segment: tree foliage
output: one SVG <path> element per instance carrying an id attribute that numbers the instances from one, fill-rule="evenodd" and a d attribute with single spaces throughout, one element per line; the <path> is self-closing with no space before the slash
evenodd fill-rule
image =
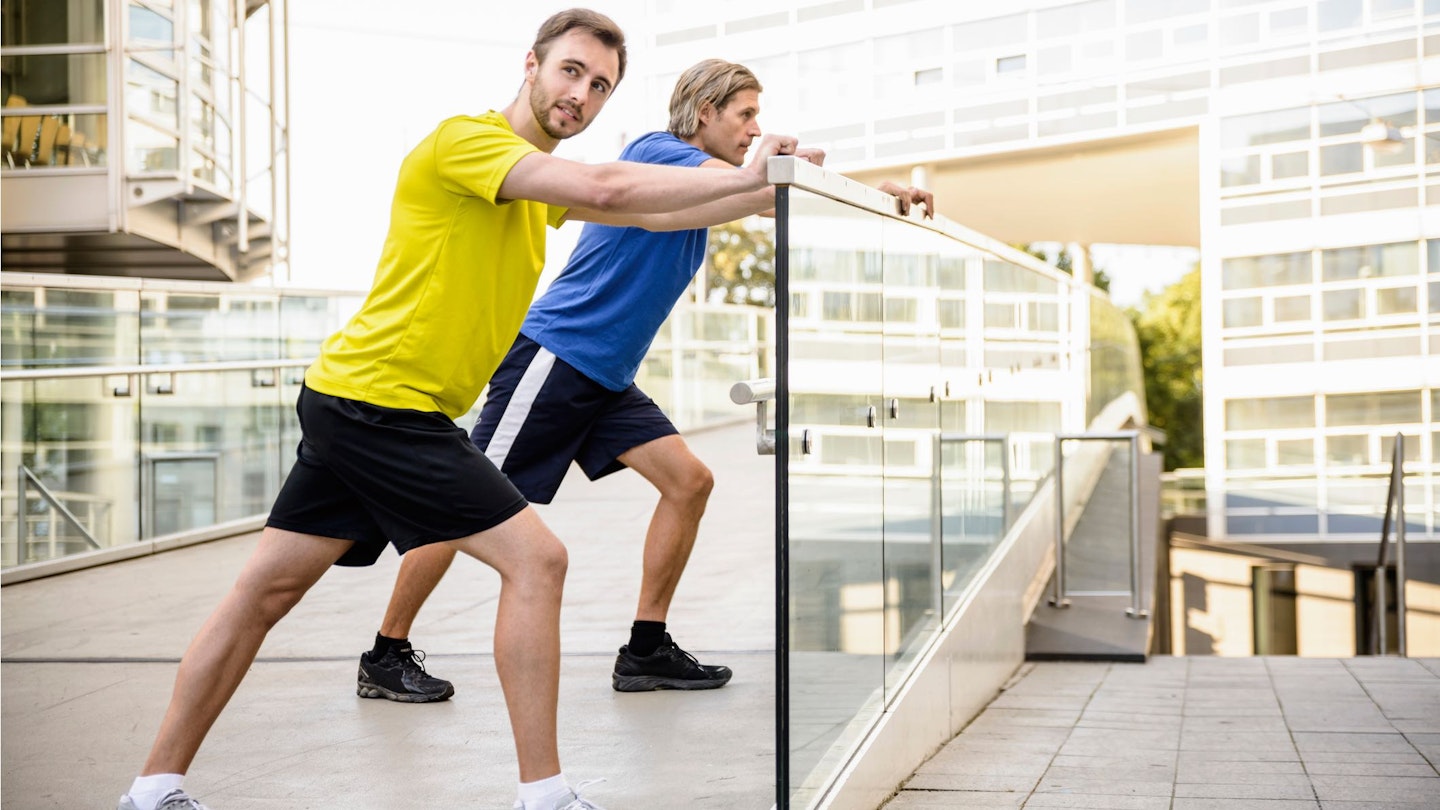
<path id="1" fill-rule="evenodd" d="M 1011 245 L 1069 275 L 1074 275 L 1074 260 L 1067 247 L 1062 247 L 1053 258 L 1044 250 L 1033 243 Z M 1102 267 L 1092 265 L 1092 282 L 1095 287 L 1107 293 L 1110 289 L 1110 279 Z"/>
<path id="2" fill-rule="evenodd" d="M 1202 415 L 1201 318 L 1201 293 L 1200 270 L 1198 264 L 1182 278 L 1159 293 L 1147 293 L 1141 308 L 1128 310 L 1136 329 L 1141 352 L 1147 403 L 1151 424 L 1167 433 L 1164 457 L 1166 469 L 1204 466 Z"/>
<path id="3" fill-rule="evenodd" d="M 773 226 L 769 220 L 752 217 L 710 228 L 706 252 L 707 264 L 706 301 L 774 307 L 776 290 Z"/>

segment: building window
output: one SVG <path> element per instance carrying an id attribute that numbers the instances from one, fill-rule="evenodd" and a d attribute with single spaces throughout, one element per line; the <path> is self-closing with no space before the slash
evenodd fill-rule
<path id="1" fill-rule="evenodd" d="M 1256 184 L 1261 182 L 1261 157 L 1253 154 L 1221 158 L 1221 172 L 1222 186 L 1227 187 Z"/>
<path id="2" fill-rule="evenodd" d="M 1311 297 L 1308 295 L 1296 296 L 1277 297 L 1274 301 L 1273 308 L 1274 314 L 1272 319 L 1276 322 L 1288 322 L 1307 321 L 1311 319 Z"/>
<path id="3" fill-rule="evenodd" d="M 1309 172 L 1309 152 L 1291 152 L 1271 155 L 1271 175 L 1273 179 L 1287 179 L 1307 176 Z"/>
<path id="4" fill-rule="evenodd" d="M 1363 290 L 1358 289 L 1326 291 L 1323 295 L 1324 320 L 1329 321 L 1352 320 L 1363 318 L 1364 314 Z"/>
<path id="5" fill-rule="evenodd" d="M 1258 145 L 1308 139 L 1311 132 L 1309 107 L 1299 107 L 1230 118 L 1222 121 L 1222 146 L 1226 148 Z"/>
<path id="6" fill-rule="evenodd" d="M 1364 170 L 1363 147 L 1358 143 L 1351 143 L 1320 147 L 1320 172 L 1321 176 L 1327 176 L 1360 172 Z"/>
<path id="7" fill-rule="evenodd" d="M 1223 305 L 1223 325 L 1227 328 L 1239 328 L 1257 326 L 1262 324 L 1262 300 L 1258 298 L 1227 299 Z"/>
<path id="8" fill-rule="evenodd" d="M 1323 282 L 1374 278 L 1411 276 L 1419 273 L 1418 248 L 1414 242 L 1403 242 L 1384 245 L 1377 245 L 1334 249 L 1322 251 L 1321 258 Z"/>
<path id="9" fill-rule="evenodd" d="M 1379 426 L 1401 424 L 1417 424 L 1421 422 L 1421 392 L 1417 390 L 1392 392 L 1370 392 L 1355 394 L 1332 394 L 1326 396 L 1326 425 L 1331 427 L 1344 426 Z"/>
<path id="10" fill-rule="evenodd" d="M 1225 259 L 1222 266 L 1222 287 L 1226 290 L 1251 289 L 1250 288 L 1307 284 L 1312 283 L 1311 255 L 1308 251 L 1295 253 Z"/>
<path id="11" fill-rule="evenodd" d="M 1417 289 L 1412 286 L 1393 288 L 1384 288 L 1376 290 L 1376 315 L 1396 315 L 1415 314 L 1418 310 Z"/>
<path id="12" fill-rule="evenodd" d="M 1013 75 L 1019 75 L 1025 72 L 1027 65 L 1027 56 L 1022 54 L 996 58 L 995 65 L 996 74 L 1000 76 Z"/>
<path id="13" fill-rule="evenodd" d="M 1361 23 L 1363 10 L 1361 0 L 1320 0 L 1317 6 L 1317 24 L 1318 30 L 1323 33 L 1357 26 Z"/>
<path id="14" fill-rule="evenodd" d="M 1231 431 L 1288 429 L 1293 428 L 1310 428 L 1315 426 L 1314 397 L 1291 397 L 1250 398 L 1225 401 L 1226 429 Z"/>
<path id="15" fill-rule="evenodd" d="M 943 82 L 943 68 L 929 68 L 914 71 L 913 76 L 913 85 L 918 86 L 936 84 Z"/>

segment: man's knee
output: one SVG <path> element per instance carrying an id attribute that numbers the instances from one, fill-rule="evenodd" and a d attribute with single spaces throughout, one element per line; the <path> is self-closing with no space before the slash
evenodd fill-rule
<path id="1" fill-rule="evenodd" d="M 714 481 L 713 472 L 705 465 L 697 461 L 695 463 L 685 466 L 677 477 L 673 491 L 674 496 L 703 505 L 707 500 L 713 489 Z"/>
<path id="2" fill-rule="evenodd" d="M 242 579 L 235 585 L 237 594 L 250 614 L 266 629 L 273 627 L 301 600 L 308 588 L 293 582 L 262 581 Z"/>

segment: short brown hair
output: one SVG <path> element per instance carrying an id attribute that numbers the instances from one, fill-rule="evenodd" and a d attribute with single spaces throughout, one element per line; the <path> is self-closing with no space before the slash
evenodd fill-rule
<path id="1" fill-rule="evenodd" d="M 742 65 L 718 59 L 707 59 L 685 70 L 677 80 L 670 102 L 669 133 L 681 138 L 689 138 L 697 132 L 700 121 L 700 112 L 705 102 L 709 102 L 717 111 L 722 110 L 736 93 L 745 90 L 763 91 L 761 84 L 749 69 Z"/>
<path id="2" fill-rule="evenodd" d="M 603 44 L 617 52 L 619 74 L 616 78 L 616 85 L 623 78 L 626 70 L 627 58 L 624 33 L 616 23 L 607 16 L 588 9 L 577 8 L 557 13 L 545 21 L 538 31 L 531 49 L 539 62 L 544 62 L 550 43 L 572 30 L 581 30 L 593 36 Z"/>

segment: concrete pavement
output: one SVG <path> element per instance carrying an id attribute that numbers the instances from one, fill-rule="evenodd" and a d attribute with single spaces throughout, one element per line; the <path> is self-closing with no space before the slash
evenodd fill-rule
<path id="1" fill-rule="evenodd" d="M 677 641 L 704 661 L 729 664 L 737 673 L 729 686 L 710 692 L 618 694 L 609 687 L 615 651 L 626 640 L 638 590 L 642 539 L 656 496 L 645 481 L 629 470 L 592 484 L 575 471 L 542 516 L 569 547 L 571 560 L 562 618 L 561 757 L 572 783 L 605 776 L 585 794 L 607 808 L 769 808 L 774 800 L 773 458 L 755 455 L 752 425 L 706 431 L 688 437 L 697 454 L 716 470 L 716 485 L 699 540 L 669 620 Z M 399 561 L 388 552 L 374 568 L 332 570 L 269 636 L 253 669 L 208 738 L 187 778 L 187 788 L 215 810 L 346 809 L 444 807 L 509 808 L 514 799 L 516 772 L 508 722 L 490 654 L 499 577 L 475 561 L 460 558 L 420 615 L 411 639 L 426 652 L 428 669 L 456 683 L 457 697 L 439 705 L 402 705 L 354 696 L 357 655 L 372 643 Z M 145 757 L 168 700 L 178 658 L 254 546 L 253 534 L 5 588 L 0 593 L 0 702 L 3 706 L 3 807 L 7 810 L 113 808 Z"/>

